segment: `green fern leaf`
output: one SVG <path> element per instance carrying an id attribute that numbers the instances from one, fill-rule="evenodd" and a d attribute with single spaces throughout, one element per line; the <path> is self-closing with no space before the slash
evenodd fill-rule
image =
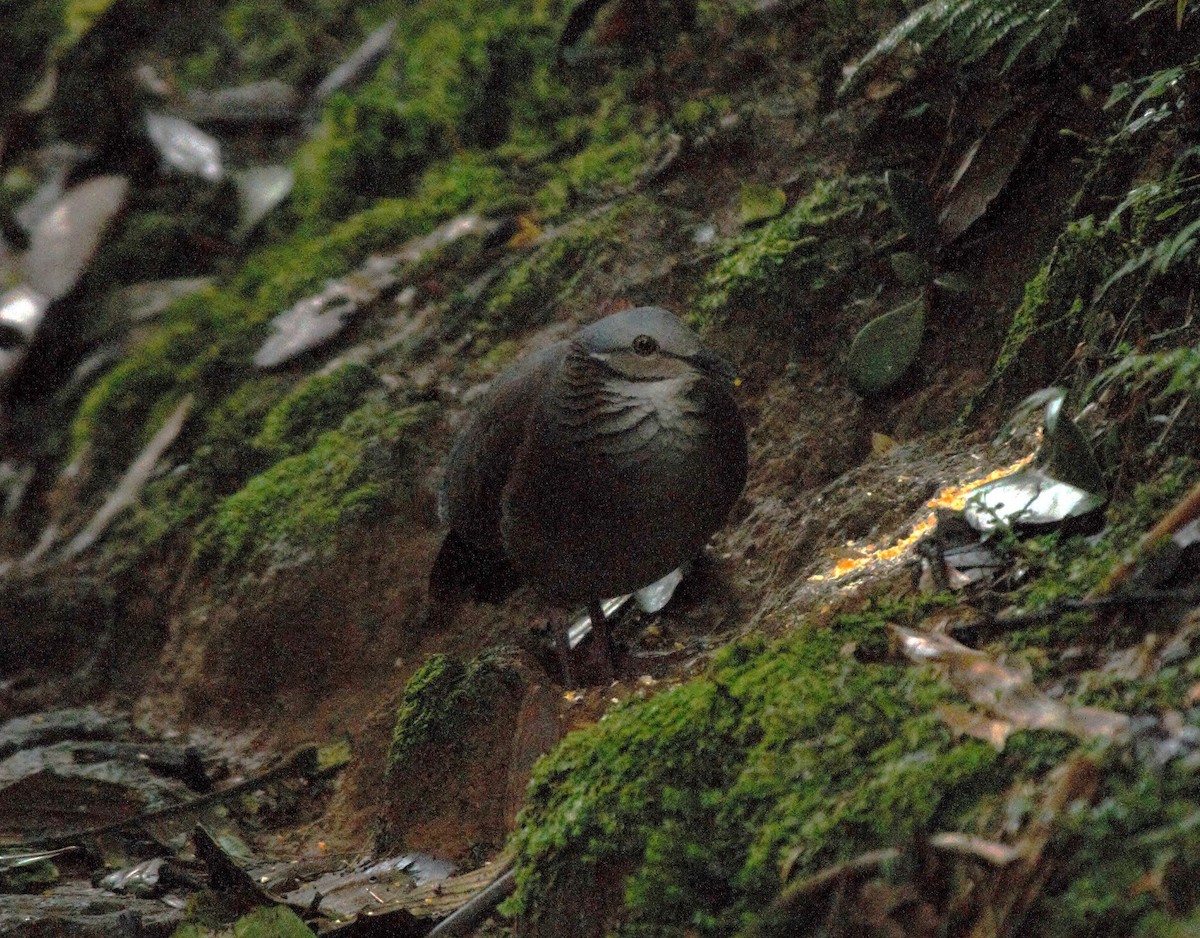
<path id="1" fill-rule="evenodd" d="M 918 58 L 937 58 L 946 64 L 960 68 L 982 61 L 992 55 L 1001 56 L 999 71 L 1005 73 L 1018 68 L 1036 70 L 1054 62 L 1076 20 L 1074 0 L 931 0 L 912 12 L 863 56 L 853 74 L 844 82 L 840 91 L 844 93 L 858 86 L 884 61 L 904 46 L 910 47 Z"/>

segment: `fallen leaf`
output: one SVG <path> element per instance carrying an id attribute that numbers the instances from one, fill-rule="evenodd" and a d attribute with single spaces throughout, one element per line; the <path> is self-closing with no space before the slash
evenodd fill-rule
<path id="1" fill-rule="evenodd" d="M 945 634 L 917 631 L 890 624 L 889 631 L 897 638 L 904 653 L 914 663 L 930 664 L 942 671 L 951 685 L 974 703 L 1019 728 L 1060 730 L 1084 738 L 1122 739 L 1129 734 L 1129 717 L 1117 712 L 1092 707 L 1070 706 L 1047 696 L 1035 687 L 1027 676 L 998 662 L 985 653 L 968 647 Z"/>
<path id="2" fill-rule="evenodd" d="M 781 214 L 786 206 L 787 197 L 783 189 L 767 184 L 750 183 L 742 185 L 740 218 L 743 225 L 750 225 L 773 218 Z"/>
<path id="3" fill-rule="evenodd" d="M 847 369 L 850 384 L 860 395 L 869 396 L 884 391 L 900 379 L 916 359 L 924 333 L 925 313 L 925 300 L 918 298 L 867 323 L 854 339 L 849 354 Z"/>

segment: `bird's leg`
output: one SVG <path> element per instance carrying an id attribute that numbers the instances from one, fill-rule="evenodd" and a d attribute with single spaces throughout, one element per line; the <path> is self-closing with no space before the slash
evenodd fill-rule
<path id="1" fill-rule="evenodd" d="M 568 689 L 574 689 L 577 685 L 575 678 L 569 634 L 571 619 L 563 610 L 555 609 L 550 616 L 550 628 L 553 643 L 558 656 L 562 673 L 562 683 Z"/>
<path id="2" fill-rule="evenodd" d="M 589 603 L 588 612 L 592 628 L 592 637 L 599 660 L 599 679 L 605 683 L 610 683 L 614 677 L 614 659 L 612 637 L 608 617 L 605 615 L 601 601 L 596 600 Z"/>

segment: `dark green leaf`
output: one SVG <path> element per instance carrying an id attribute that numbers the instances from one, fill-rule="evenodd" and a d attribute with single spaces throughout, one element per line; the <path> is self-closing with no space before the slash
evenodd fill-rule
<path id="1" fill-rule="evenodd" d="M 876 394 L 893 385 L 909 368 L 916 358 L 923 337 L 925 316 L 925 302 L 923 296 L 869 322 L 857 335 L 851 347 L 847 366 L 849 381 L 857 392 L 864 395 Z"/>
<path id="2" fill-rule="evenodd" d="M 1045 413 L 1046 449 L 1044 462 L 1048 473 L 1056 479 L 1103 498 L 1107 492 L 1102 470 L 1082 432 L 1074 421 L 1062 411 L 1063 397 L 1059 396 L 1047 403 Z"/>
<path id="3" fill-rule="evenodd" d="M 901 283 L 910 286 L 918 286 L 926 283 L 930 280 L 931 269 L 929 264 L 917 254 L 910 252 L 896 252 L 890 256 L 889 260 L 893 271 Z"/>

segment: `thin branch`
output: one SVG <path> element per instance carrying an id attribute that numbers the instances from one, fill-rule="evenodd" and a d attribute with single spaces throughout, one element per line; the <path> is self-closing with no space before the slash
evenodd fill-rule
<path id="1" fill-rule="evenodd" d="M 198 810 L 224 801 L 282 778 L 315 774 L 318 768 L 318 751 L 315 745 L 300 747 L 272 769 L 217 792 L 213 792 L 179 804 L 139 814 L 132 817 L 91 828 L 80 829 L 66 833 L 40 837 L 15 845 L 22 848 L 49 847 L 90 840 L 125 829 L 178 816 L 191 814 Z"/>
<path id="2" fill-rule="evenodd" d="M 951 625 L 949 630 L 958 637 L 968 632 L 972 637 L 979 638 L 1052 622 L 1069 614 L 1080 612 L 1099 612 L 1128 607 L 1135 607 L 1150 604 L 1180 603 L 1193 605 L 1200 603 L 1200 587 L 1169 590 L 1151 590 L 1123 593 L 1108 593 L 1095 591 L 1084 598 L 1057 600 L 1040 609 L 1022 613 L 1006 615 L 985 615 L 969 621 Z"/>
<path id="3" fill-rule="evenodd" d="M 1131 554 L 1118 564 L 1092 592 L 1091 597 L 1104 596 L 1114 592 L 1129 579 L 1143 559 L 1158 552 L 1177 532 L 1200 516 L 1200 483 L 1197 483 L 1182 500 L 1143 537 Z"/>
<path id="4" fill-rule="evenodd" d="M 429 932 L 426 938 L 448 938 L 473 934 L 477 929 L 495 910 L 497 906 L 515 890 L 515 871 L 510 867 L 487 887 L 450 915 Z"/>

